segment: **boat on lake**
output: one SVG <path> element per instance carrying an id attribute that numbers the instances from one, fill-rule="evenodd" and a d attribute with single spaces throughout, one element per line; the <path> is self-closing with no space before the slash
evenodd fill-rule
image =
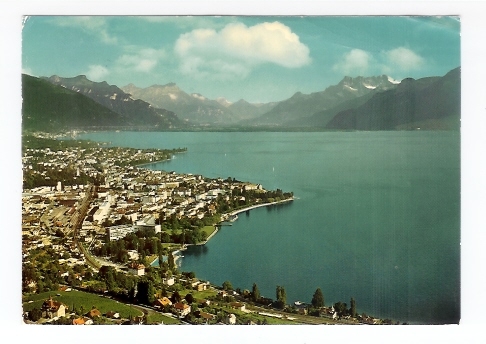
<path id="1" fill-rule="evenodd" d="M 227 221 L 232 222 L 236 221 L 238 218 L 238 216 L 237 215 L 233 215 L 229 217 Z"/>

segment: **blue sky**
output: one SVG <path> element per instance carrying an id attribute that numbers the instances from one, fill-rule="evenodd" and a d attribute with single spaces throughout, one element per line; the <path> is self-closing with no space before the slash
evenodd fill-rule
<path id="1" fill-rule="evenodd" d="M 50 76 L 55 74 L 66 78 L 82 74 L 95 81 L 104 81 L 121 87 L 131 83 L 139 87 L 174 82 L 187 93 L 199 93 L 209 98 L 224 97 L 231 101 L 243 99 L 253 102 L 279 101 L 288 98 L 298 91 L 305 93 L 320 91 L 338 82 L 345 76 L 368 76 L 386 74 L 397 80 L 407 77 L 417 78 L 443 74 L 460 65 L 460 22 L 458 17 L 339 16 L 172 16 L 151 17 L 121 16 L 35 16 L 26 18 L 22 32 L 22 71 L 35 76 Z"/>

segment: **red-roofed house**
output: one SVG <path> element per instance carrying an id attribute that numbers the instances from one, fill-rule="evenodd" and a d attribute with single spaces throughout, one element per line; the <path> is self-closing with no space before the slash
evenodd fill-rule
<path id="1" fill-rule="evenodd" d="M 235 309 L 237 309 L 241 311 L 244 311 L 245 309 L 245 304 L 243 303 L 237 302 L 233 302 L 229 304 L 231 305 L 231 307 Z"/>
<path id="2" fill-rule="evenodd" d="M 96 317 L 100 317 L 101 316 L 101 312 L 95 308 L 91 309 L 86 315 L 88 317 L 92 319 Z"/>
<path id="3" fill-rule="evenodd" d="M 174 305 L 174 308 L 176 312 L 179 317 L 184 317 L 191 312 L 191 308 L 189 305 L 179 302 Z"/>
<path id="4" fill-rule="evenodd" d="M 163 298 L 155 300 L 153 305 L 156 307 L 160 307 L 163 308 L 168 305 L 172 305 L 172 303 L 167 297 L 163 297 Z"/>
<path id="5" fill-rule="evenodd" d="M 134 262 L 128 265 L 128 271 L 129 273 L 137 276 L 141 276 L 145 274 L 145 267 L 143 264 L 139 264 Z"/>
<path id="6" fill-rule="evenodd" d="M 84 325 L 85 323 L 84 319 L 82 318 L 77 318 L 73 320 L 72 323 L 74 325 Z"/>
<path id="7" fill-rule="evenodd" d="M 46 318 L 51 318 L 65 316 L 65 312 L 68 307 L 62 303 L 57 301 L 54 301 L 51 295 L 48 300 L 45 300 L 42 306 L 42 316 Z"/>

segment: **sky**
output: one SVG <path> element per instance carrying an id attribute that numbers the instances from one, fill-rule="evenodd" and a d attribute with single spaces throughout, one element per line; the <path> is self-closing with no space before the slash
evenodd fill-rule
<path id="1" fill-rule="evenodd" d="M 30 16 L 24 18 L 22 33 L 22 71 L 33 76 L 51 76 L 72 77 L 83 74 L 93 81 L 103 81 L 122 87 L 130 83 L 142 87 L 173 82 L 187 93 L 198 93 L 212 99 L 223 97 L 233 102 L 243 99 L 252 102 L 280 101 L 291 97 L 295 92 L 310 93 L 324 90 L 328 86 L 336 84 L 345 76 L 370 76 L 386 74 L 397 80 L 409 77 L 441 76 L 461 65 L 460 46 L 460 18 L 454 16 L 192 16 Z"/>

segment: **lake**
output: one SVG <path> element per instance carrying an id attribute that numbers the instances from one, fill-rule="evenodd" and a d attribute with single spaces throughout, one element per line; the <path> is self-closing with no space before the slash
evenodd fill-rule
<path id="1" fill-rule="evenodd" d="M 318 286 L 323 290 L 326 306 L 341 301 L 350 305 L 350 297 L 355 299 L 358 312 L 408 323 L 458 323 L 460 316 L 460 132 L 401 131 L 397 132 L 230 132 L 166 132 L 158 133 L 136 132 L 105 132 L 85 134 L 81 138 L 110 142 L 115 146 L 142 148 L 172 148 L 187 147 L 187 153 L 178 154 L 171 161 L 152 164 L 148 168 L 226 178 L 230 177 L 262 184 L 264 188 L 294 192 L 296 200 L 288 204 L 254 210 L 241 214 L 232 227 L 224 227 L 204 246 L 185 250 L 181 270 L 195 272 L 198 277 L 219 286 L 228 279 L 235 288 L 250 289 L 256 282 L 262 295 L 274 299 L 277 284 L 285 287 L 288 304 L 297 300 L 309 302 Z"/>

